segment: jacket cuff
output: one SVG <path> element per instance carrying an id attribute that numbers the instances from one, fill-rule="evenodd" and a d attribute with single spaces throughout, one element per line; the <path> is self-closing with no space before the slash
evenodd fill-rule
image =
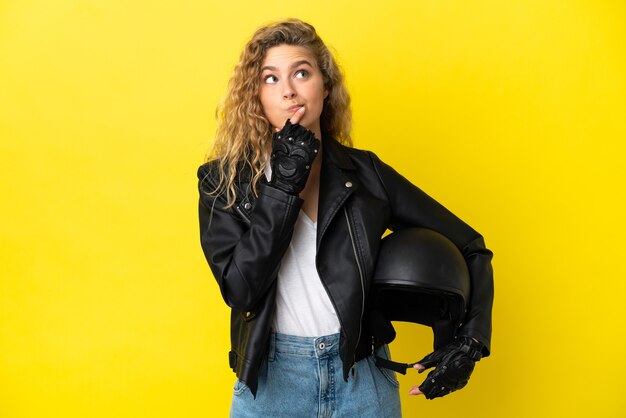
<path id="1" fill-rule="evenodd" d="M 286 192 L 277 188 L 273 187 L 267 183 L 259 183 L 259 197 L 263 195 L 273 199 L 278 200 L 289 205 L 294 206 L 302 206 L 303 200 L 297 195 L 293 195 Z"/>
<path id="2" fill-rule="evenodd" d="M 483 357 L 488 357 L 490 354 L 490 339 L 474 328 L 461 328 L 457 334 L 460 337 L 464 337 L 462 336 L 473 338 L 479 341 L 483 346 Z"/>

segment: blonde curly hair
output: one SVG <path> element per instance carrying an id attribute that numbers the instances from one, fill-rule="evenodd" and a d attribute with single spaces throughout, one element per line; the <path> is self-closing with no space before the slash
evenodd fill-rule
<path id="1" fill-rule="evenodd" d="M 252 174 L 252 190 L 257 194 L 257 184 L 263 172 L 263 168 L 270 152 L 273 129 L 265 115 L 259 97 L 262 64 L 269 49 L 282 44 L 307 47 L 314 56 L 323 77 L 324 87 L 329 93 L 324 102 L 320 120 L 321 135 L 330 136 L 345 145 L 352 146 L 350 134 L 351 124 L 350 98 L 344 83 L 343 75 L 332 54 L 317 34 L 313 26 L 298 19 L 286 19 L 259 28 L 244 48 L 229 83 L 225 97 L 216 109 L 217 128 L 213 146 L 207 157 L 207 161 L 218 160 L 219 184 L 211 194 L 227 193 L 227 208 L 234 204 L 236 197 L 234 185 L 238 167 L 249 166 Z"/>

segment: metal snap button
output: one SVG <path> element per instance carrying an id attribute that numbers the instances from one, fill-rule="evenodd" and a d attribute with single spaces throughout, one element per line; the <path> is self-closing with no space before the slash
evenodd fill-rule
<path id="1" fill-rule="evenodd" d="M 345 185 L 347 188 L 351 188 L 353 184 L 351 183 L 353 182 L 347 181 L 345 184 Z"/>
<path id="2" fill-rule="evenodd" d="M 248 210 L 251 208 L 251 204 L 248 202 L 247 201 L 244 205 L 244 207 L 247 211 Z"/>
<path id="3" fill-rule="evenodd" d="M 322 343 L 319 343 L 318 347 L 323 350 L 326 346 L 324 342 L 320 342 Z"/>

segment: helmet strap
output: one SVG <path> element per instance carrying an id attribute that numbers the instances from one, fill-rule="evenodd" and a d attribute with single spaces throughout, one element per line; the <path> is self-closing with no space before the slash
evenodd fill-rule
<path id="1" fill-rule="evenodd" d="M 407 369 L 413 367 L 415 363 L 411 363 L 411 364 L 395 362 L 375 355 L 375 365 L 378 367 L 383 367 L 395 371 L 404 375 L 407 373 Z"/>

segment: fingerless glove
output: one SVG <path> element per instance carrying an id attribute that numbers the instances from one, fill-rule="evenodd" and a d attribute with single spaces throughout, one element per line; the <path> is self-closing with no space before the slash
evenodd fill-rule
<path id="1" fill-rule="evenodd" d="M 273 135 L 272 142 L 272 152 L 270 160 L 270 164 L 272 169 L 272 174 L 269 185 L 293 195 L 298 195 L 305 187 L 310 171 L 311 166 L 318 152 L 320 146 L 320 142 L 311 131 L 298 124 L 292 124 L 288 119 L 285 126 L 278 132 Z"/>
<path id="2" fill-rule="evenodd" d="M 468 382 L 476 362 L 482 357 L 482 344 L 475 341 L 468 337 L 462 337 L 452 342 L 440 349 L 428 355 L 418 363 L 422 365 L 427 369 L 431 367 L 436 366 L 428 375 L 427 379 L 419 387 L 420 391 L 429 399 L 444 396 L 451 392 L 463 388 Z"/>

